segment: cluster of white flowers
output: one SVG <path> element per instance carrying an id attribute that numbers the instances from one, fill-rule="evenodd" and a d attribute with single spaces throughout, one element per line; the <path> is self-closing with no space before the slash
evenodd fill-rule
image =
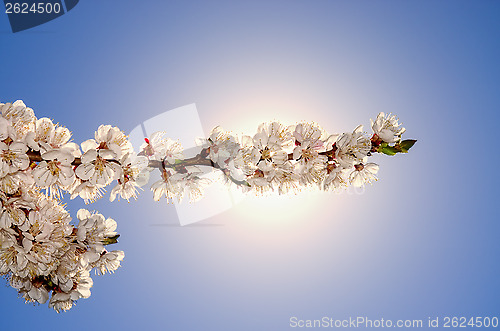
<path id="1" fill-rule="evenodd" d="M 190 166 L 182 164 L 183 157 L 182 148 L 180 143 L 169 138 L 164 138 L 165 132 L 155 132 L 149 139 L 145 139 L 145 143 L 141 147 L 141 152 L 138 154 L 146 158 L 149 162 L 143 162 L 148 165 L 142 169 L 141 173 L 143 178 L 148 178 L 150 173 L 154 168 L 150 164 L 158 164 L 156 167 L 160 169 L 161 176 L 160 180 L 152 184 L 151 188 L 154 193 L 153 197 L 155 201 L 159 201 L 163 195 L 168 199 L 177 198 L 180 202 L 186 192 L 189 196 L 191 201 L 195 201 L 203 196 L 203 187 L 211 182 L 208 179 L 200 177 L 201 173 L 200 169 L 194 165 Z M 177 171 L 173 169 L 169 167 L 175 167 Z M 148 182 L 146 180 L 140 183 Z"/>
<path id="2" fill-rule="evenodd" d="M 137 197 L 138 189 L 149 181 L 150 173 L 156 169 L 160 171 L 160 179 L 151 185 L 154 200 L 163 198 L 182 200 L 186 195 L 191 202 L 200 199 L 204 193 L 204 187 L 210 184 L 200 167 L 209 167 L 219 170 L 227 182 L 260 194 L 275 191 L 281 194 L 298 191 L 303 188 L 336 189 L 349 185 L 362 186 L 377 180 L 378 164 L 368 162 L 368 157 L 377 152 L 389 155 L 408 152 L 416 140 L 400 140 L 404 132 L 395 116 L 380 113 L 371 125 L 373 132 L 370 136 L 359 125 L 354 131 L 341 134 L 329 134 L 316 123 L 301 123 L 288 127 L 278 122 L 264 123 L 259 126 L 255 135 L 238 137 L 216 126 L 207 139 L 197 139 L 201 150 L 195 157 L 185 158 L 180 143 L 166 137 L 164 132 L 154 133 L 140 148 L 139 154 L 135 153 L 126 135 L 116 127 L 101 124 L 93 137 L 79 145 L 71 141 L 71 132 L 48 118 L 37 118 L 31 108 L 26 107 L 22 101 L 0 105 L 0 272 L 27 302 L 49 303 L 57 312 L 69 310 L 77 299 L 89 297 L 92 284 L 91 269 L 101 274 L 116 271 L 124 257 L 123 251 L 107 251 L 105 245 L 117 243 L 116 221 L 82 209 L 77 214 L 78 224 L 71 224 L 71 218 L 61 201 L 66 193 L 73 199 L 80 196 L 87 204 L 103 196 L 106 186 L 116 181 L 109 198 L 113 202 L 117 196 L 128 201 Z"/>
<path id="3" fill-rule="evenodd" d="M 70 141 L 72 133 L 66 128 L 55 124 L 48 118 L 37 119 L 32 109 L 25 106 L 21 100 L 13 103 L 0 103 L 0 272 L 27 302 L 47 303 L 58 312 L 69 310 L 77 299 L 89 297 L 93 282 L 89 272 L 93 269 L 102 274 L 116 270 L 125 256 L 122 251 L 107 251 L 104 246 L 117 242 L 116 222 L 99 214 L 94 214 L 82 209 L 77 214 L 78 224 L 72 224 L 72 218 L 60 200 L 62 192 L 68 192 L 73 198 L 79 196 L 90 202 L 97 197 L 101 189 L 115 179 L 119 180 L 115 194 L 120 193 L 122 197 L 129 198 L 135 195 L 135 188 L 122 187 L 139 172 L 131 167 L 133 151 L 126 137 L 119 129 L 109 126 L 100 126 L 94 138 L 82 143 L 83 156 L 78 145 Z M 120 157 L 124 162 L 113 162 Z"/>
<path id="4" fill-rule="evenodd" d="M 87 210 L 81 209 L 78 213 L 79 223 L 74 227 L 71 223 L 71 218 L 60 202 L 23 185 L 15 196 L 0 195 L 0 200 L 3 205 L 0 226 L 0 274 L 10 279 L 10 285 L 18 290 L 27 302 L 49 303 L 49 307 L 53 307 L 57 312 L 70 309 L 75 301 L 81 298 L 88 298 L 93 283 L 89 272 L 95 268 L 101 273 L 116 270 L 124 256 L 122 251 L 108 252 L 103 246 L 116 241 L 117 235 L 114 231 L 116 224 L 112 219 L 106 219 L 100 214 L 91 215 Z"/>
<path id="5" fill-rule="evenodd" d="M 202 149 L 197 157 L 183 160 L 179 144 L 174 145 L 168 138 L 159 138 L 158 134 L 154 134 L 142 147 L 141 154 L 159 162 L 162 178 L 151 187 L 156 201 L 164 196 L 169 199 L 182 198 L 184 190 L 196 188 L 201 195 L 203 185 L 208 184 L 198 174 L 194 165 L 208 165 L 221 170 L 229 181 L 238 185 L 247 191 L 253 191 L 260 194 L 275 191 L 281 194 L 298 191 L 304 188 L 315 187 L 324 190 L 338 189 L 351 185 L 359 187 L 377 180 L 378 165 L 368 161 L 368 157 L 376 152 L 392 155 L 406 152 L 414 144 L 414 140 L 401 141 L 401 136 L 404 132 L 395 116 L 380 113 L 372 124 L 373 133 L 369 135 L 363 131 L 363 126 L 359 126 L 351 132 L 340 134 L 329 134 L 316 123 L 301 123 L 288 127 L 278 122 L 264 123 L 259 126 L 255 135 L 238 137 L 218 127 L 213 129 L 208 139 L 197 140 Z M 168 155 L 176 155 L 168 159 L 164 157 L 166 150 Z M 153 152 L 162 148 L 160 155 Z"/>

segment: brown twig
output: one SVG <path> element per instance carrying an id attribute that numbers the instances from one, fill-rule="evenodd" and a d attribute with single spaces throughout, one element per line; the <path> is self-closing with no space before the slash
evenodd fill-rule
<path id="1" fill-rule="evenodd" d="M 163 167 L 172 169 L 176 171 L 181 171 L 187 166 L 210 166 L 217 169 L 222 169 L 216 164 L 215 164 L 209 159 L 205 156 L 208 156 L 208 149 L 203 149 L 199 154 L 191 158 L 185 159 L 173 164 L 163 161 Z M 39 162 L 43 161 L 40 151 L 33 151 L 29 150 L 27 154 L 31 162 Z M 148 165 L 149 167 L 161 169 L 162 167 L 162 161 L 150 160 Z M 325 155 L 332 158 L 336 150 L 335 144 L 331 150 L 319 153 L 321 155 Z M 71 164 L 74 166 L 77 166 L 81 164 L 81 158 L 76 157 Z M 288 155 L 288 160 L 293 160 L 293 152 Z M 108 160 L 112 162 L 119 163 L 119 161 L 115 160 Z"/>

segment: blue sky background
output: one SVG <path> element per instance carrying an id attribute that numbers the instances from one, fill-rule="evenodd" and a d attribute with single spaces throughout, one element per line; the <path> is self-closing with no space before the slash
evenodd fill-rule
<path id="1" fill-rule="evenodd" d="M 23 99 L 40 117 L 47 116 L 71 129 L 76 143 L 89 139 L 100 124 L 113 124 L 127 132 L 145 120 L 170 109 L 195 102 L 206 133 L 217 124 L 236 132 L 252 133 L 260 122 L 277 119 L 291 125 L 299 120 L 317 121 L 330 132 L 348 131 L 382 111 L 396 113 L 407 128 L 407 137 L 419 140 L 409 155 L 373 158 L 381 165 L 380 180 L 361 194 L 303 194 L 286 198 L 247 199 L 236 207 L 193 226 L 178 227 L 174 206 L 152 202 L 152 195 L 146 190 L 137 201 L 108 203 L 107 197 L 89 207 L 117 220 L 121 240 L 115 247 L 127 253 L 121 268 L 113 275 L 95 276 L 91 298 L 79 301 L 70 312 L 58 315 L 44 306 L 33 307 L 18 299 L 14 288 L 0 287 L 1 329 L 86 330 L 92 329 L 195 330 L 289 330 L 289 318 L 316 319 L 326 316 L 340 319 L 363 316 L 373 319 L 423 319 L 439 316 L 500 316 L 500 231 L 498 204 L 498 127 L 500 103 L 500 2 L 496 1 L 149 1 L 82 1 L 70 13 L 41 26 L 13 35 L 5 14 L 0 14 L 0 101 L 5 102 Z M 75 199 L 67 204 L 73 215 L 84 203 Z"/>

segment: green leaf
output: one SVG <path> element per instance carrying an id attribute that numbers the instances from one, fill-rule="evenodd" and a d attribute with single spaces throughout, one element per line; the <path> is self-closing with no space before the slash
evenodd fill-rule
<path id="1" fill-rule="evenodd" d="M 403 151 L 403 152 L 407 152 L 416 142 L 418 140 L 413 140 L 409 139 L 411 140 L 405 140 L 399 143 L 400 146 Z"/>
<path id="2" fill-rule="evenodd" d="M 376 150 L 379 152 L 388 155 L 392 156 L 399 152 L 395 147 L 391 146 L 386 146 L 384 147 L 380 147 Z"/>
<path id="3" fill-rule="evenodd" d="M 103 245 L 107 245 L 116 243 L 119 241 L 117 240 L 120 236 L 118 233 L 117 235 L 110 237 L 104 238 L 103 242 L 102 240 Z"/>

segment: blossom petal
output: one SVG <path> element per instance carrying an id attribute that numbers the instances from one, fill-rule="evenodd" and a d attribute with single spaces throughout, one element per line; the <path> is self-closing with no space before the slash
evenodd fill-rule
<path id="1" fill-rule="evenodd" d="M 91 139 L 90 139 L 81 143 L 81 147 L 84 153 L 92 149 L 97 149 L 98 145 L 95 140 Z"/>
<path id="2" fill-rule="evenodd" d="M 82 164 L 77 167 L 75 172 L 78 177 L 83 180 L 88 180 L 94 175 L 95 171 L 95 167 L 93 164 L 89 163 L 84 163 L 86 164 Z"/>
<path id="3" fill-rule="evenodd" d="M 89 149 L 82 155 L 81 160 L 81 161 L 83 164 L 92 162 L 93 161 L 97 158 L 98 153 L 97 150 L 93 149 Z"/>

